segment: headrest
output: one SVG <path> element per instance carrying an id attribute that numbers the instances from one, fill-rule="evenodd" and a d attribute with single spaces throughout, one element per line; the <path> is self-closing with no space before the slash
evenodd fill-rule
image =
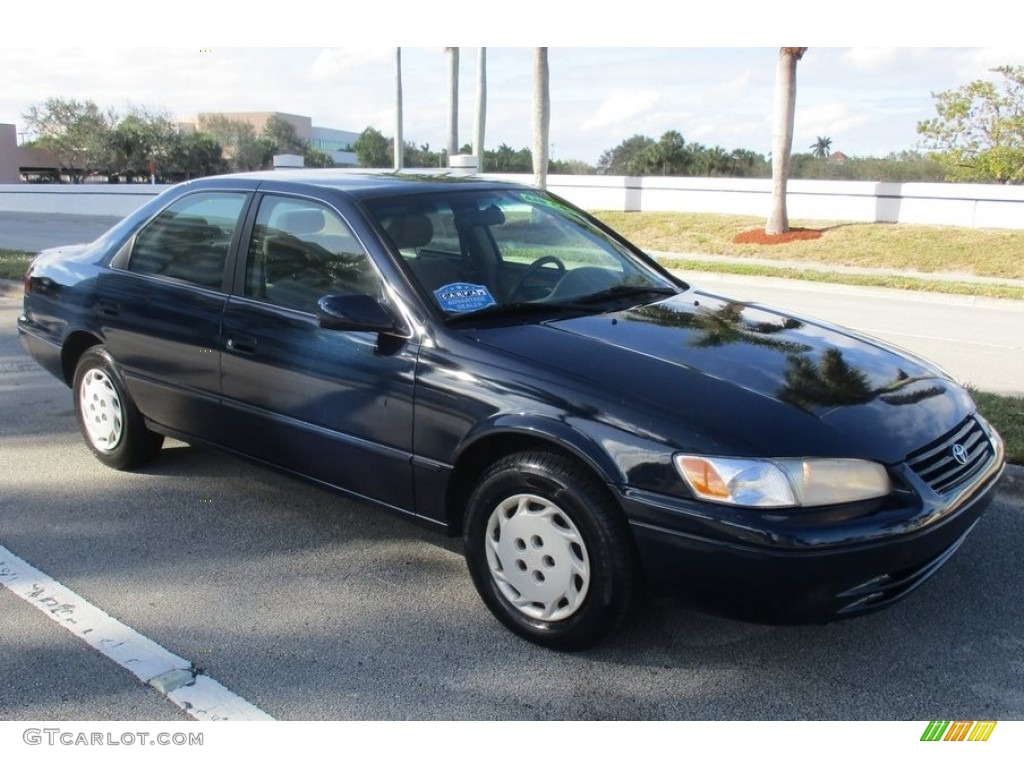
<path id="1" fill-rule="evenodd" d="M 426 245 L 433 239 L 433 226 L 427 215 L 422 213 L 415 213 L 393 218 L 386 224 L 385 229 L 398 249 L 415 249 Z"/>
<path id="2" fill-rule="evenodd" d="M 286 211 L 280 216 L 275 224 L 276 228 L 283 230 L 296 235 L 300 235 L 317 233 L 323 229 L 325 222 L 323 211 L 316 208 L 303 209 Z"/>

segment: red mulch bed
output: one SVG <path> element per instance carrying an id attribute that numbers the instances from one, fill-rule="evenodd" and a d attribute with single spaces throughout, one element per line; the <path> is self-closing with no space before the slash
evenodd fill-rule
<path id="1" fill-rule="evenodd" d="M 753 244 L 772 245 L 786 243 L 801 240 L 809 240 L 821 238 L 823 230 L 799 228 L 793 228 L 785 234 L 769 236 L 765 234 L 764 228 L 744 231 L 733 238 L 733 242 L 739 244 Z"/>

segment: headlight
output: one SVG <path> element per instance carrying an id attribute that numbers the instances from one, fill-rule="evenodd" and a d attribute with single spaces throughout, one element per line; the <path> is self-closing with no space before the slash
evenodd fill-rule
<path id="1" fill-rule="evenodd" d="M 695 495 L 702 500 L 737 506 L 767 508 L 800 506 L 809 507 L 855 502 L 884 496 L 891 492 L 891 483 L 885 467 L 872 462 L 854 459 L 754 459 L 698 456 L 681 454 L 674 457 L 677 469 Z"/>

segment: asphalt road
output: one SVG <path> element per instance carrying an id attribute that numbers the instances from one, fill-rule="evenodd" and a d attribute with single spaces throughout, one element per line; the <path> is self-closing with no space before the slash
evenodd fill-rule
<path id="1" fill-rule="evenodd" d="M 19 301 L 0 297 L 0 544 L 119 620 L 200 667 L 221 683 L 277 719 L 390 719 L 851 720 L 1024 719 L 1024 608 L 1018 546 L 1024 532 L 1024 494 L 1008 485 L 955 557 L 935 578 L 907 599 L 882 613 L 830 625 L 780 628 L 736 622 L 695 613 L 668 597 L 651 600 L 631 628 L 597 649 L 574 656 L 547 651 L 520 640 L 501 628 L 478 600 L 455 544 L 385 513 L 205 449 L 170 443 L 156 463 L 140 472 L 118 473 L 93 460 L 77 432 L 69 390 L 25 357 L 15 335 Z M 182 720 L 180 710 L 0 587 L 0 720 Z"/>

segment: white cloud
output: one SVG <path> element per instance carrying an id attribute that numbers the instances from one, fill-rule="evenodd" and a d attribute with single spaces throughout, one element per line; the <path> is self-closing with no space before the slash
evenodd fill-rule
<path id="1" fill-rule="evenodd" d="M 632 90 L 623 88 L 615 88 L 611 92 L 598 107 L 591 117 L 583 121 L 582 126 L 583 130 L 594 130 L 624 126 L 635 117 L 651 110 L 660 100 L 660 94 L 657 90 L 649 88 Z"/>

